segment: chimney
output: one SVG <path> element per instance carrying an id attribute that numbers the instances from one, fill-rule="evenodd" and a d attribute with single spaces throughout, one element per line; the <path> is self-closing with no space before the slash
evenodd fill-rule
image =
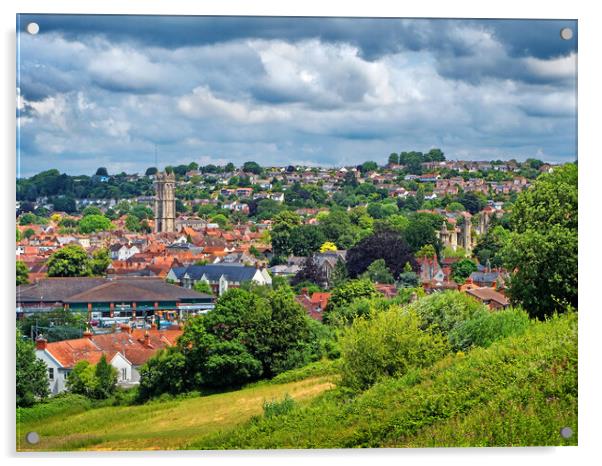
<path id="1" fill-rule="evenodd" d="M 86 338 L 91 339 L 93 335 L 89 328 L 85 328 L 87 329 L 83 332 L 83 337 Z"/>
<path id="2" fill-rule="evenodd" d="M 36 343 L 36 350 L 46 350 L 47 346 L 47 341 L 43 336 L 41 333 L 36 339 L 35 341 Z"/>
<path id="3" fill-rule="evenodd" d="M 148 347 L 152 346 L 150 344 L 150 335 L 148 331 L 146 331 L 144 335 L 144 346 Z"/>

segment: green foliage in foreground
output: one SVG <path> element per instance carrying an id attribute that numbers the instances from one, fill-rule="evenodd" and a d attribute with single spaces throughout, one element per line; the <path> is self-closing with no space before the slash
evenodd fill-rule
<path id="1" fill-rule="evenodd" d="M 460 350 L 465 351 L 474 346 L 484 347 L 488 347 L 496 340 L 513 335 L 519 335 L 525 332 L 531 323 L 528 314 L 521 309 L 511 308 L 495 312 L 485 311 L 480 312 L 471 319 L 460 324 L 451 331 L 449 335 L 449 340 L 454 350 Z"/>
<path id="2" fill-rule="evenodd" d="M 309 405 L 297 407 L 277 417 L 256 419 L 230 432 L 221 433 L 187 445 L 192 449 L 222 448 L 227 449 L 385 447 L 573 445 L 577 445 L 577 314 L 569 313 L 546 322 L 536 322 L 522 335 L 503 339 L 486 348 L 477 348 L 466 354 L 449 355 L 431 367 L 412 371 L 400 378 L 387 378 L 353 399 L 336 389 L 317 398 Z M 563 439 L 559 434 L 560 428 L 570 426 L 576 433 L 569 439 Z"/>
<path id="3" fill-rule="evenodd" d="M 443 356 L 448 351 L 446 338 L 438 333 L 431 333 L 420 329 L 421 322 L 415 311 L 409 311 L 397 306 L 385 311 L 377 312 L 368 319 L 364 317 L 357 318 L 345 333 L 341 341 L 343 385 L 355 390 L 367 388 L 379 379 L 389 376 L 402 376 L 412 368 L 429 366 Z"/>

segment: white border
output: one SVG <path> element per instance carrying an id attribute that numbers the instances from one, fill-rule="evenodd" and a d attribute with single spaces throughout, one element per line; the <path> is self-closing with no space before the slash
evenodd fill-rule
<path id="1" fill-rule="evenodd" d="M 467 0 L 442 1 L 426 0 L 398 3 L 376 0 L 360 2 L 356 0 L 308 0 L 291 3 L 275 0 L 188 1 L 184 0 L 88 0 L 81 2 L 62 0 L 4 0 L 0 3 L 2 44 L 2 110 L 0 114 L 3 168 L 2 225 L 2 284 L 6 298 L 3 310 L 2 345 L 5 376 L 0 386 L 5 415 L 2 424 L 3 451 L 10 465 L 21 457 L 27 461 L 36 459 L 48 465 L 72 463 L 105 464 L 113 459 L 122 458 L 131 463 L 160 464 L 174 460 L 182 464 L 208 463 L 258 465 L 280 464 L 295 465 L 309 462 L 323 464 L 344 463 L 348 465 L 364 465 L 371 460 L 386 464 L 408 463 L 460 465 L 544 463 L 548 465 L 590 464 L 600 457 L 600 381 L 600 338 L 602 310 L 594 296 L 599 285 L 601 236 L 599 202 L 602 193 L 598 179 L 601 175 L 600 108 L 600 57 L 599 46 L 602 42 L 602 26 L 593 1 L 564 1 L 528 2 L 522 0 L 506 0 L 495 2 Z M 17 12 L 26 13 L 201 14 L 244 15 L 430 17 L 515 18 L 555 18 L 579 20 L 579 74 L 580 256 L 579 260 L 580 272 L 579 440 L 580 446 L 576 448 L 518 449 L 469 449 L 346 451 L 205 452 L 14 455 L 14 449 L 14 314 L 11 309 L 14 304 L 14 245 L 15 128 L 15 16 Z"/>

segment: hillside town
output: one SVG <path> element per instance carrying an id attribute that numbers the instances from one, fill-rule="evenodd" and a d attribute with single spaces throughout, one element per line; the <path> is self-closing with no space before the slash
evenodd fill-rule
<path id="1" fill-rule="evenodd" d="M 353 167 L 261 167 L 252 161 L 239 168 L 196 165 L 168 167 L 162 172 L 151 166 L 144 175 L 110 174 L 102 167 L 91 177 L 68 177 L 52 170 L 18 182 L 16 257 L 20 274 L 17 280 L 17 319 L 34 319 L 59 309 L 82 316 L 79 338 L 48 343 L 44 329 L 32 325 L 29 336 L 36 341 L 37 355 L 48 365 L 52 393 L 65 390 L 65 375 L 80 359 L 95 363 L 102 354 L 118 369 L 120 385 L 134 384 L 140 379 L 136 369 L 160 349 L 173 344 L 187 318 L 211 311 L 217 299 L 230 289 L 252 285 L 271 286 L 276 279 L 296 284 L 296 300 L 311 318 L 321 322 L 341 268 L 345 277 L 347 253 L 378 225 L 410 229 L 413 223 L 429 226 L 415 245 L 404 274 L 393 276 L 387 268 L 373 279 L 376 291 L 391 299 L 405 288 L 418 287 L 426 293 L 457 289 L 495 310 L 509 306 L 504 287 L 509 274 L 483 244 L 493 226 L 502 226 L 513 200 L 541 173 L 553 172 L 554 166 L 536 160 L 501 162 L 448 161 L 437 148 L 427 153 L 393 153 L 383 167 L 372 161 Z M 74 273 L 56 268 L 52 260 L 60 252 L 80 253 L 101 268 L 94 273 Z M 78 182 L 92 185 L 76 197 L 59 186 L 66 182 L 78 194 Z M 141 191 L 128 196 L 125 189 L 133 185 Z M 122 195 L 111 197 L 107 194 L 118 190 Z"/>

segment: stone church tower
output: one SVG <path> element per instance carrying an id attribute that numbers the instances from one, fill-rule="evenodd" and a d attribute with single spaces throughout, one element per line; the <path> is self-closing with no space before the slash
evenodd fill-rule
<path id="1" fill-rule="evenodd" d="M 176 209 L 175 204 L 175 175 L 172 173 L 162 173 L 160 172 L 155 175 L 154 187 L 155 185 L 155 198 L 154 207 L 155 227 L 154 229 L 156 233 L 167 232 L 175 232 L 175 226 Z"/>

